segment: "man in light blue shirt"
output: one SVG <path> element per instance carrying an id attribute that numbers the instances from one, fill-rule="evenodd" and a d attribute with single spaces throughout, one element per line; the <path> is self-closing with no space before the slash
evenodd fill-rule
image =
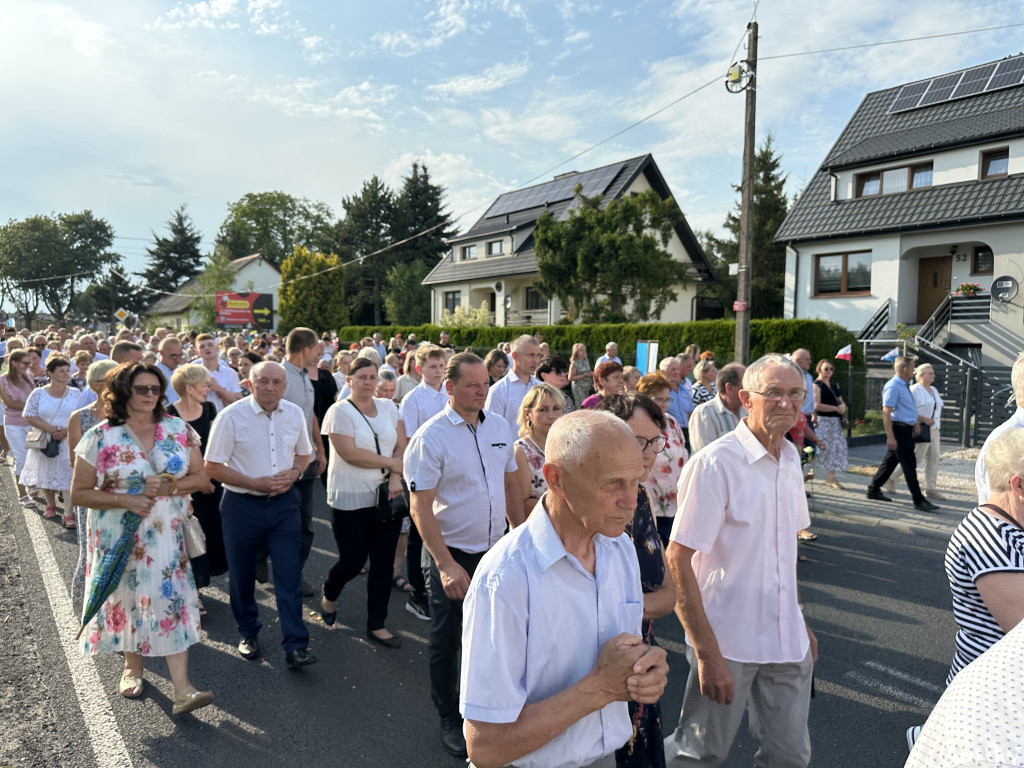
<path id="1" fill-rule="evenodd" d="M 517 421 L 520 406 L 527 392 L 533 387 L 541 383 L 534 375 L 541 360 L 540 346 L 532 335 L 521 335 L 512 342 L 510 356 L 512 360 L 511 370 L 491 387 L 488 393 L 485 409 L 503 417 L 509 425 L 514 435 L 518 435 L 519 429 Z"/>
<path id="2" fill-rule="evenodd" d="M 917 480 L 914 435 L 919 432 L 917 407 L 908 383 L 913 375 L 914 361 L 911 357 L 899 356 L 894 362 L 895 376 L 884 385 L 882 395 L 882 418 L 887 440 L 887 452 L 880 463 L 867 489 L 867 498 L 887 502 L 892 501 L 879 490 L 889 478 L 898 464 L 903 470 L 908 488 L 912 496 L 915 509 L 926 512 L 936 511 L 940 508 L 924 497 Z"/>
<path id="3" fill-rule="evenodd" d="M 615 766 L 615 751 L 633 734 L 626 701 L 654 704 L 665 687 L 668 669 L 664 649 L 643 645 L 640 636 L 643 600 L 635 548 L 623 531 L 634 515 L 637 482 L 644 476 L 641 454 L 631 429 L 609 413 L 583 410 L 559 418 L 547 436 L 544 475 L 549 488 L 525 523 L 498 542 L 481 561 L 465 599 L 461 699 L 470 758 L 476 765 L 512 765 L 518 768 L 550 768 L 554 766 Z"/>
<path id="4" fill-rule="evenodd" d="M 683 354 L 676 358 L 664 358 L 659 365 L 669 382 L 670 386 L 668 413 L 674 417 L 679 424 L 682 430 L 687 451 L 692 453 L 689 436 L 689 418 L 694 408 L 692 392 L 692 382 L 688 377 L 695 364 L 691 355 Z"/>
<path id="5" fill-rule="evenodd" d="M 622 362 L 618 355 L 618 348 L 616 342 L 612 341 L 607 343 L 605 347 L 605 354 L 599 357 L 596 361 L 594 367 L 595 368 L 603 362 L 611 361 L 619 363 L 621 366 Z"/>

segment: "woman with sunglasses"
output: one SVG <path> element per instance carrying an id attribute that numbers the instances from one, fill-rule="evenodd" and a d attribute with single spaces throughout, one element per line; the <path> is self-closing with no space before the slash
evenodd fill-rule
<path id="1" fill-rule="evenodd" d="M 197 589 L 184 542 L 184 521 L 188 512 L 189 495 L 208 487 L 198 436 L 182 419 L 166 414 L 162 404 L 167 381 L 157 366 L 143 363 L 125 363 L 109 373 L 104 398 L 106 421 L 90 429 L 77 445 L 72 490 L 73 502 L 88 508 L 88 555 L 86 595 L 91 593 L 93 580 L 102 577 L 104 557 L 113 549 L 130 514 L 142 519 L 134 535 L 134 547 L 118 584 L 85 629 L 81 647 L 84 654 L 124 653 L 124 669 L 117 689 L 125 699 L 143 695 L 143 658 L 165 656 L 173 684 L 172 715 L 187 712 L 212 703 L 212 692 L 196 690 L 188 675 L 188 648 L 200 640 L 199 606 Z"/>
<path id="2" fill-rule="evenodd" d="M 839 490 L 844 489 L 836 478 L 836 471 L 847 471 L 847 445 L 843 432 L 842 423 L 846 408 L 837 383 L 830 381 L 835 369 L 833 365 L 828 359 L 821 359 L 816 368 L 818 376 L 815 382 L 815 418 L 817 425 L 816 436 L 825 443 L 826 450 L 817 457 L 818 466 L 827 471 L 826 485 Z"/>

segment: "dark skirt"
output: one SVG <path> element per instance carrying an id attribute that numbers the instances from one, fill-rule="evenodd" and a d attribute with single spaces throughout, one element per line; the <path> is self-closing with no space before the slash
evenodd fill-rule
<path id="1" fill-rule="evenodd" d="M 192 505 L 195 516 L 200 522 L 206 537 L 207 554 L 191 560 L 192 568 L 197 587 L 201 588 L 209 585 L 211 577 L 221 575 L 228 571 L 227 561 L 220 514 L 220 503 L 223 489 L 220 483 L 214 482 L 215 491 L 208 494 L 196 492 L 192 494 Z"/>

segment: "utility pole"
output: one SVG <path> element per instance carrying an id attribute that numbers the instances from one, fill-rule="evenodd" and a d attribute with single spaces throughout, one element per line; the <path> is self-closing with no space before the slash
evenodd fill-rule
<path id="1" fill-rule="evenodd" d="M 749 23 L 748 55 L 743 67 L 730 69 L 730 80 L 746 76 L 746 86 L 743 167 L 741 191 L 741 210 L 739 234 L 739 254 L 737 296 L 734 306 L 736 320 L 734 360 L 745 365 L 749 362 L 750 348 L 750 307 L 752 276 L 753 222 L 753 196 L 754 190 L 757 42 L 758 23 L 753 21 Z"/>

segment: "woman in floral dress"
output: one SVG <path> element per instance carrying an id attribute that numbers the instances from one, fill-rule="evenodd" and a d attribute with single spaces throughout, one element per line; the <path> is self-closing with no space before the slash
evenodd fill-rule
<path id="1" fill-rule="evenodd" d="M 643 485 L 649 493 L 654 506 L 655 520 L 663 545 L 667 547 L 677 508 L 677 485 L 683 467 L 689 456 L 682 431 L 678 423 L 667 411 L 670 400 L 671 385 L 661 371 L 643 376 L 638 385 L 638 392 L 650 398 L 661 408 L 666 422 L 662 434 L 666 440 L 665 448 L 659 453 Z"/>
<path id="2" fill-rule="evenodd" d="M 180 419 L 166 414 L 161 403 L 167 383 L 156 365 L 130 362 L 109 373 L 105 400 L 107 421 L 90 429 L 78 443 L 72 488 L 73 502 L 89 508 L 88 529 L 87 596 L 103 560 L 123 532 L 123 517 L 132 513 L 143 519 L 134 535 L 134 549 L 118 585 L 83 632 L 82 652 L 87 655 L 123 652 L 125 665 L 118 691 L 127 698 L 139 697 L 143 690 L 143 657 L 165 656 L 174 686 L 173 713 L 178 714 L 210 704 L 213 693 L 196 689 L 188 679 L 187 648 L 200 640 L 198 594 L 185 547 L 182 524 L 187 514 L 187 495 L 205 487 L 208 481 L 199 450 L 199 437 Z"/>
<path id="3" fill-rule="evenodd" d="M 543 383 L 532 387 L 523 398 L 517 418 L 520 438 L 515 441 L 514 452 L 517 465 L 516 478 L 524 503 L 526 517 L 530 514 L 548 487 L 542 473 L 546 440 L 549 429 L 563 413 L 565 399 L 561 392 L 551 385 Z"/>
<path id="4" fill-rule="evenodd" d="M 643 595 L 643 643 L 656 646 L 652 620 L 673 613 L 676 600 L 675 584 L 668 572 L 667 561 L 652 511 L 651 498 L 642 484 L 637 487 L 637 504 L 633 518 L 624 531 L 633 541 L 639 565 Z M 602 400 L 596 409 L 608 411 L 622 419 L 631 427 L 641 449 L 644 470 L 650 474 L 658 455 L 665 449 L 667 440 L 662 433 L 666 426 L 663 412 L 653 400 L 639 393 L 611 394 Z M 666 765 L 663 746 L 660 703 L 642 705 L 630 700 L 629 712 L 633 725 L 633 737 L 615 753 L 617 768 L 662 768 Z"/>

